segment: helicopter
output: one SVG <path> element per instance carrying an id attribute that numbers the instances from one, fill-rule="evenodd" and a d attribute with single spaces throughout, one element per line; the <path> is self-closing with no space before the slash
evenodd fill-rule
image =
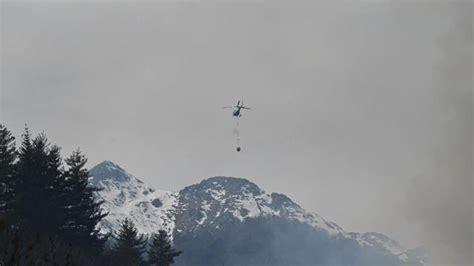
<path id="1" fill-rule="evenodd" d="M 234 130 L 234 134 L 236 135 L 237 146 L 236 151 L 239 152 L 241 151 L 240 142 L 239 123 L 239 119 L 242 115 L 241 111 L 242 109 L 251 110 L 249 107 L 245 107 L 243 103 L 244 102 L 240 100 L 236 103 L 238 104 L 234 106 L 223 107 L 223 109 L 233 109 L 232 115 L 237 118 L 236 121 L 236 126 Z"/>
<path id="2" fill-rule="evenodd" d="M 251 108 L 247 107 L 244 106 L 243 101 L 241 101 L 239 100 L 237 104 L 238 105 L 233 106 L 223 107 L 223 109 L 228 109 L 232 108 L 233 110 L 232 116 L 233 115 L 235 117 L 240 117 L 242 116 L 241 111 L 242 109 L 251 110 Z"/>

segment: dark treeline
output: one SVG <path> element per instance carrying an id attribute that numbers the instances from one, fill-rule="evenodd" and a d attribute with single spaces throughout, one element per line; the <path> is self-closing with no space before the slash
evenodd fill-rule
<path id="1" fill-rule="evenodd" d="M 123 221 L 120 230 L 111 235 L 107 235 L 100 232 L 97 225 L 107 214 L 102 211 L 100 202 L 95 195 L 98 189 L 88 185 L 89 174 L 85 166 L 87 159 L 79 150 L 74 151 L 68 158 L 62 159 L 59 146 L 51 145 L 43 133 L 33 138 L 27 128 L 23 134 L 21 141 L 17 148 L 15 139 L 9 130 L 0 123 L 0 265 L 52 265 L 154 265 L 165 266 L 173 263 L 173 258 L 181 253 L 174 250 L 165 231 L 160 231 L 148 241 L 145 236 L 139 234 L 131 221 L 127 219 Z M 145 251 L 148 255 L 148 260 L 144 260 Z M 105 244 L 112 242 L 112 246 Z"/>

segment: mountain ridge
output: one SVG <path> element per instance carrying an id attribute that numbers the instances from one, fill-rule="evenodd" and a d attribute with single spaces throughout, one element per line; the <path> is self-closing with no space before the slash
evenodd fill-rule
<path id="1" fill-rule="evenodd" d="M 127 216 L 135 223 L 139 232 L 146 234 L 151 234 L 161 229 L 168 231 L 173 239 L 199 235 L 204 231 L 211 234 L 218 235 L 221 230 L 232 230 L 231 228 L 255 219 L 281 219 L 285 221 L 304 224 L 315 231 L 337 241 L 352 241 L 364 249 L 376 250 L 380 253 L 392 257 L 402 263 L 415 262 L 422 266 L 420 259 L 410 255 L 411 250 L 404 249 L 394 240 L 383 234 L 371 232 L 363 233 L 347 232 L 335 223 L 326 220 L 317 214 L 308 212 L 284 194 L 278 193 L 268 193 L 246 178 L 223 176 L 210 177 L 175 192 L 155 190 L 111 161 L 104 161 L 91 169 L 91 184 L 102 189 L 99 193 L 99 197 L 104 201 L 103 209 L 110 214 L 98 225 L 103 233 L 109 233 L 118 229 L 119 221 Z"/>

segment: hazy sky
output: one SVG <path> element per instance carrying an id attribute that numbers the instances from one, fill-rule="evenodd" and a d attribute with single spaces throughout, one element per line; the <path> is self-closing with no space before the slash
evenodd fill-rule
<path id="1" fill-rule="evenodd" d="M 88 157 L 90 167 L 103 160 L 114 161 L 150 185 L 163 190 L 177 190 L 210 176 L 221 175 L 246 177 L 267 191 L 283 192 L 307 209 L 337 223 L 347 230 L 383 232 L 409 247 L 424 244 L 447 263 L 472 261 L 473 223 L 472 124 L 472 1 L 452 1 L 439 2 L 402 1 L 362 1 L 296 3 L 286 2 L 147 2 L 63 3 L 59 2 L 29 3 L 1 2 L 1 121 L 19 137 L 26 123 L 35 134 L 43 131 L 68 154 L 79 146 Z M 235 152 L 234 121 L 229 110 L 221 110 L 222 106 L 233 104 L 240 98 L 253 109 L 244 113 L 240 129 L 242 153 Z"/>

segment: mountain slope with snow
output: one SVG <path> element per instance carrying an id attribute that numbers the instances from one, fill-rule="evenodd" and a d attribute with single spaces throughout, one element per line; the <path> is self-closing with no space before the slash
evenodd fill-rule
<path id="1" fill-rule="evenodd" d="M 141 233 L 152 234 L 163 228 L 171 233 L 178 246 L 186 247 L 187 252 L 176 262 L 183 265 L 194 265 L 209 264 L 208 254 L 200 260 L 196 258 L 205 253 L 202 248 L 210 245 L 208 249 L 213 249 L 216 242 L 220 244 L 220 248 L 231 249 L 254 240 L 251 235 L 244 239 L 239 236 L 242 231 L 234 232 L 239 227 L 244 233 L 256 230 L 254 236 L 264 232 L 260 239 L 268 239 L 267 243 L 256 243 L 255 249 L 262 250 L 270 248 L 269 255 L 254 254 L 254 260 L 244 261 L 240 257 L 232 258 L 233 251 L 221 250 L 228 255 L 215 256 L 215 265 L 224 263 L 233 265 L 250 264 L 279 264 L 283 259 L 279 259 L 281 246 L 275 247 L 274 239 L 279 237 L 289 242 L 298 242 L 302 238 L 307 241 L 306 248 L 313 246 L 323 246 L 335 254 L 331 255 L 323 254 L 319 257 L 305 258 L 306 253 L 300 256 L 301 265 L 317 261 L 323 265 L 356 261 L 353 265 L 377 265 L 382 262 L 386 265 L 398 265 L 410 263 L 410 265 L 422 265 L 421 261 L 413 256 L 411 252 L 405 250 L 395 241 L 382 234 L 374 233 L 361 234 L 345 231 L 335 223 L 327 221 L 319 215 L 306 211 L 283 194 L 275 193 L 267 193 L 251 182 L 243 178 L 225 177 L 214 177 L 206 179 L 197 184 L 191 185 L 177 192 L 162 191 L 151 188 L 119 166 L 109 161 L 105 161 L 90 170 L 91 177 L 91 185 L 101 188 L 99 196 L 104 202 L 103 208 L 110 214 L 101 222 L 100 227 L 103 232 L 113 232 L 118 229 L 120 221 L 127 217 L 133 221 Z M 297 236 L 294 232 L 306 232 L 301 236 Z M 353 253 L 360 255 L 352 260 Z M 288 230 L 283 235 L 277 231 Z M 273 262 L 267 259 L 272 256 Z M 309 249 L 307 253 L 315 253 Z M 337 250 L 342 250 L 340 255 Z M 298 265 L 295 260 L 293 265 Z"/>
<path id="2" fill-rule="evenodd" d="M 163 229 L 171 233 L 174 231 L 174 214 L 177 203 L 177 193 L 158 190 L 149 187 L 140 180 L 129 174 L 119 166 L 109 161 L 104 161 L 90 170 L 91 179 L 90 184 L 102 189 L 99 193 L 99 198 L 104 201 L 103 208 L 109 214 L 100 223 L 101 230 L 105 233 L 113 232 L 118 229 L 120 223 L 124 218 L 128 218 L 132 220 L 140 232 L 146 234 L 156 233 L 159 229 Z"/>

